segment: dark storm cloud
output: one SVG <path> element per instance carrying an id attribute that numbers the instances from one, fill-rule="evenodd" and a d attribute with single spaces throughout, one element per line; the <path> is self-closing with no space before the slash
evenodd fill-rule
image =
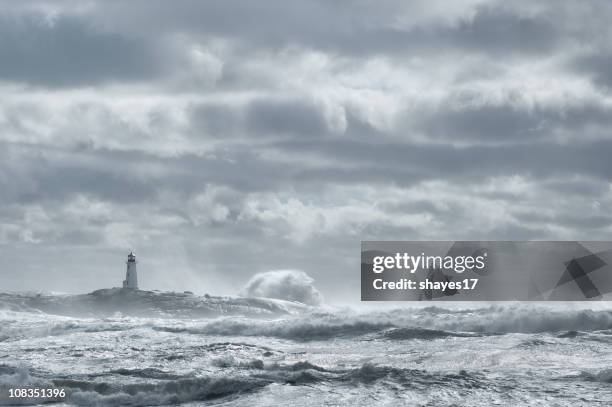
<path id="1" fill-rule="evenodd" d="M 398 3 L 388 2 L 379 7 L 360 2 L 350 4 L 294 1 L 274 3 L 224 1 L 202 2 L 183 1 L 178 7 L 165 2 L 97 3 L 98 13 L 45 18 L 42 14 L 0 15 L 0 79 L 53 87 L 94 85 L 107 82 L 152 80 L 162 74 L 171 75 L 170 66 L 177 72 L 185 69 L 164 41 L 170 36 L 186 32 L 209 38 L 226 38 L 234 40 L 238 54 L 231 58 L 236 63 L 260 49 L 276 50 L 295 46 L 360 57 L 369 54 L 385 54 L 392 57 L 445 52 L 481 52 L 502 55 L 517 53 L 545 53 L 553 50 L 563 35 L 546 15 L 520 15 L 510 9 L 499 9 L 489 6 L 477 8 L 473 16 L 464 16 L 454 23 L 435 21 L 427 26 L 397 27 L 389 17 L 402 9 Z M 240 72 L 232 65 L 220 84 L 229 86 L 236 81 L 249 83 L 248 78 L 240 78 Z"/>
<path id="2" fill-rule="evenodd" d="M 382 28 L 354 27 L 356 31 L 349 33 L 338 33 L 335 41 L 318 44 L 304 44 L 343 53 L 362 55 L 364 51 L 370 53 L 404 57 L 445 53 L 463 53 L 470 52 L 494 55 L 498 58 L 518 54 L 546 54 L 552 52 L 563 40 L 562 35 L 546 16 L 521 16 L 510 10 L 501 10 L 485 7 L 476 10 L 475 15 L 464 18 L 453 24 L 440 23 L 425 27 L 419 26 L 402 29 L 398 28 Z M 356 36 L 361 41 L 355 41 Z"/>
<path id="3" fill-rule="evenodd" d="M 205 135 L 217 138 L 240 137 L 254 137 L 258 136 L 269 137 L 314 137 L 326 135 L 330 132 L 321 107 L 307 100 L 291 99 L 285 100 L 257 99 L 247 102 L 244 106 L 205 104 L 190 106 L 189 113 L 193 130 L 196 135 Z"/>
<path id="4" fill-rule="evenodd" d="M 244 119 L 240 109 L 235 108 L 231 105 L 221 105 L 201 104 L 192 106 L 189 109 L 190 122 L 196 137 L 202 137 L 225 138 L 239 136 L 241 131 Z"/>
<path id="5" fill-rule="evenodd" d="M 563 34 L 557 29 L 554 23 L 545 15 L 520 15 L 508 9 L 499 10 L 493 7 L 482 7 L 477 10 L 475 15 L 472 19 L 460 22 L 457 26 L 431 34 L 431 45 L 435 46 L 438 41 L 452 47 L 462 47 L 500 54 L 517 51 L 532 52 L 547 52 L 552 50 L 560 41 Z M 441 40 L 436 40 L 437 36 Z"/>
<path id="6" fill-rule="evenodd" d="M 521 106 L 517 107 L 509 103 L 504 105 L 456 106 L 451 105 L 443 106 L 436 111 L 424 112 L 412 120 L 416 122 L 416 129 L 429 137 L 445 139 L 449 141 L 478 141 L 483 142 L 518 143 L 528 141 L 536 141 L 543 138 L 554 138 L 561 133 L 581 139 L 594 128 L 598 128 L 604 131 L 612 125 L 612 109 L 597 104 L 583 104 L 571 106 Z"/>
<path id="7" fill-rule="evenodd" d="M 279 171 L 279 164 L 262 160 L 247 152 L 235 152 L 230 155 L 231 159 L 188 155 L 171 158 L 163 158 L 142 152 L 74 149 L 70 152 L 52 152 L 40 153 L 35 147 L 12 148 L 1 142 L 4 148 L 0 156 L 11 157 L 0 163 L 0 184 L 4 192 L 0 199 L 6 203 L 21 203 L 44 202 L 70 199 L 78 194 L 86 194 L 104 200 L 121 204 L 150 202 L 161 191 L 172 191 L 187 198 L 200 191 L 208 183 L 227 185 L 243 192 L 272 190 L 289 181 L 292 171 Z M 139 174 L 139 166 L 157 166 L 161 171 Z"/>
<path id="8" fill-rule="evenodd" d="M 98 166 L 94 160 L 86 160 L 87 154 L 78 150 L 73 150 L 72 154 L 63 152 L 48 152 L 42 153 L 33 147 L 13 147 L 0 142 L 3 151 L 0 156 L 11 157 L 0 162 L 0 184 L 4 192 L 0 199 L 6 203 L 30 203 L 56 201 L 63 201 L 79 194 L 89 194 L 96 197 L 121 203 L 140 202 L 150 199 L 155 195 L 155 188 L 146 180 L 138 180 L 129 176 L 130 167 L 121 165 L 121 161 L 129 163 L 131 155 L 116 153 L 104 159 L 104 166 Z"/>
<path id="9" fill-rule="evenodd" d="M 56 167 L 52 167 L 36 175 L 36 189 L 32 194 L 25 193 L 20 199 L 28 201 L 41 201 L 48 197 L 68 197 L 72 194 L 82 193 L 89 194 L 98 198 L 119 203 L 142 202 L 155 196 L 156 189 L 146 182 L 135 180 L 125 176 L 109 173 L 99 169 L 93 169 L 82 166 L 62 166 L 56 162 Z"/>
<path id="10" fill-rule="evenodd" d="M 250 104 L 247 113 L 247 130 L 265 134 L 295 135 L 296 134 L 307 136 L 319 136 L 327 133 L 327 128 L 325 120 L 320 110 L 315 106 L 307 102 L 299 101 L 276 101 L 258 100 Z"/>
<path id="11" fill-rule="evenodd" d="M 495 240 L 540 240 L 545 239 L 546 235 L 541 228 L 527 226 L 524 222 L 518 222 L 516 223 L 499 225 L 495 227 L 489 232 L 491 236 L 495 236 Z M 475 235 L 478 236 L 477 232 Z"/>
<path id="12" fill-rule="evenodd" d="M 612 69 L 610 68 L 612 65 L 612 52 L 608 51 L 599 52 L 587 55 L 580 56 L 571 61 L 570 67 L 585 75 L 592 79 L 596 85 L 606 88 L 609 90 L 612 88 Z"/>
<path id="13" fill-rule="evenodd" d="M 495 59 L 526 53 L 538 58 L 551 53 L 572 39 L 572 33 L 563 30 L 558 20 L 571 17 L 559 12 L 526 13 L 507 7 L 483 5 L 459 15 L 456 20 L 434 19 L 425 23 L 398 24 L 392 16 L 419 12 L 397 2 L 384 2 L 379 6 L 362 2 L 307 2 L 297 1 L 260 3 L 230 0 L 206 2 L 181 1 L 178 7 L 164 1 L 96 3 L 92 12 L 45 18 L 42 14 L 10 15 L 1 16 L 0 33 L 0 78 L 54 87 L 91 85 L 115 81 L 145 81 L 182 72 L 186 69 L 185 63 L 170 45 L 169 39 L 181 36 L 198 40 L 231 39 L 236 50 L 225 58 L 232 63 L 225 67 L 218 85 L 231 87 L 238 83 L 255 85 L 259 82 L 250 80 L 239 67 L 247 58 L 255 58 L 262 52 L 274 52 L 293 47 L 322 51 L 359 58 L 375 54 L 396 57 L 430 56 L 457 53 L 495 54 Z"/>
<path id="14" fill-rule="evenodd" d="M 277 143 L 276 147 L 285 151 L 299 151 L 337 159 L 338 164 L 354 164 L 358 175 L 360 169 L 365 172 L 380 170 L 378 179 L 404 184 L 414 182 L 414 178 L 421 179 L 433 179 L 442 178 L 468 181 L 507 174 L 520 174 L 544 177 L 556 175 L 570 176 L 580 174 L 605 180 L 612 181 L 612 164 L 607 158 L 612 152 L 612 139 L 586 143 L 558 144 L 535 143 L 527 145 L 455 147 L 448 145 L 431 145 L 352 142 L 348 140 L 329 140 L 325 142 L 315 143 L 300 141 Z"/>
<path id="15" fill-rule="evenodd" d="M 417 185 L 419 182 L 432 178 L 422 169 L 416 168 L 411 165 L 381 165 L 371 161 L 359 161 L 345 162 L 350 164 L 350 168 L 340 168 L 332 166 L 328 166 L 324 168 L 304 169 L 298 173 L 298 177 L 302 183 L 311 183 L 315 185 L 322 180 L 326 180 L 326 183 L 341 185 L 351 185 L 368 184 L 373 185 L 381 183 L 384 184 L 390 183 L 405 186 Z M 338 159 L 343 158 L 338 154 Z"/>
<path id="16" fill-rule="evenodd" d="M 63 86 L 90 86 L 105 82 L 120 80 L 129 80 L 136 81 L 148 79 L 158 72 L 163 61 L 156 58 L 151 41 L 146 42 L 114 32 L 104 32 L 85 19 L 73 17 L 61 16 L 56 19 L 48 20 L 41 15 L 11 16 L 0 16 L 0 79 L 11 81 L 54 87 Z"/>
<path id="17" fill-rule="evenodd" d="M 236 39 L 241 43 L 258 48 L 280 48 L 295 46 L 361 56 L 367 54 L 430 53 L 443 51 L 471 50 L 494 54 L 548 52 L 558 45 L 564 34 L 546 13 L 527 13 L 496 5 L 484 5 L 471 8 L 473 12 L 462 15 L 458 21 L 449 22 L 443 19 L 430 19 L 425 25 L 418 22 L 402 25 L 397 22 L 419 14 L 419 8 L 427 8 L 427 3 L 408 4 L 394 1 L 370 2 L 356 1 L 322 2 L 285 1 L 264 3 L 251 1 L 226 0 L 205 2 L 191 1 L 180 2 L 184 7 L 176 7 L 164 1 L 147 1 L 137 6 L 126 7 L 112 3 L 101 7 L 121 23 L 127 24 L 127 16 L 170 30 L 183 30 L 187 27 L 191 31 L 206 35 Z"/>
<path id="18" fill-rule="evenodd" d="M 609 188 L 609 184 L 599 179 L 582 178 L 578 177 L 579 178 L 569 178 L 550 180 L 542 184 L 542 188 L 550 193 L 555 194 L 577 195 L 584 196 L 599 196 L 605 194 Z"/>
<path id="19" fill-rule="evenodd" d="M 594 230 L 595 229 L 604 229 L 612 225 L 612 217 L 604 215 L 592 216 L 574 212 L 554 215 L 543 213 L 533 213 L 517 212 L 514 216 L 523 221 L 536 222 L 540 224 L 555 224 L 573 228 Z"/>

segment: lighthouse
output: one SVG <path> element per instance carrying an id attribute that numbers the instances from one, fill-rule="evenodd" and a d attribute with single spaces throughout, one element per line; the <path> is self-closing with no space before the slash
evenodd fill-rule
<path id="1" fill-rule="evenodd" d="M 133 252 L 130 252 L 128 256 L 127 265 L 126 277 L 123 283 L 123 288 L 138 289 L 138 283 L 136 265 L 136 258 Z"/>

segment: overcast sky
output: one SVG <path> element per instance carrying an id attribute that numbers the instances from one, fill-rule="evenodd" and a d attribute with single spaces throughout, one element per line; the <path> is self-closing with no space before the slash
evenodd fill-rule
<path id="1" fill-rule="evenodd" d="M 232 294 L 238 292 L 253 273 L 277 269 L 299 269 L 311 275 L 328 302 L 359 300 L 360 240 L 548 239 L 553 240 L 612 240 L 612 5 L 606 1 L 348 1 L 144 1 L 0 2 L 0 283 L 3 290 L 52 290 L 78 293 L 122 284 L 128 250 L 137 251 L 141 288 Z"/>

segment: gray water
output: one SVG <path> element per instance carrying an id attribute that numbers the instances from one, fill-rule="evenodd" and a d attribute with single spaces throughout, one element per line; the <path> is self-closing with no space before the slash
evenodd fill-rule
<path id="1" fill-rule="evenodd" d="M 125 298 L 115 298 L 103 308 L 95 297 L 0 294 L 0 391 L 3 396 L 1 403 L 16 403 L 5 398 L 8 387 L 64 388 L 68 396 L 61 404 L 94 405 L 177 405 L 265 406 L 274 405 L 311 406 L 315 405 L 514 406 L 520 405 L 561 406 L 612 405 L 612 311 L 604 308 L 595 309 L 536 305 L 510 305 L 466 308 L 408 307 L 382 311 L 357 311 L 348 309 L 310 308 L 280 301 L 204 298 L 189 295 L 148 293 L 145 302 L 129 316 L 114 309 L 126 307 Z M 25 404 L 41 403 L 46 400 L 20 400 Z M 56 314 L 71 309 L 70 316 Z"/>

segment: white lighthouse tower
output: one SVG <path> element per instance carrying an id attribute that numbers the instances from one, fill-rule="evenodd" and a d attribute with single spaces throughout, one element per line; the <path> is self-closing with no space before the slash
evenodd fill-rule
<path id="1" fill-rule="evenodd" d="M 127 265 L 126 277 L 123 283 L 123 288 L 138 289 L 138 283 L 136 266 L 137 262 L 136 263 L 136 258 L 133 252 L 130 252 L 128 256 Z"/>

